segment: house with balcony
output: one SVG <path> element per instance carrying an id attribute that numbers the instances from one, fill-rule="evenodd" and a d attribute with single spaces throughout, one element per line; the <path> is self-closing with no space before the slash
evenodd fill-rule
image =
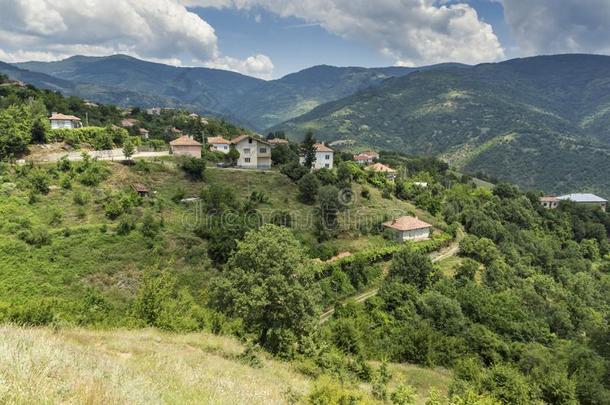
<path id="1" fill-rule="evenodd" d="M 245 168 L 262 169 L 270 168 L 272 163 L 271 158 L 271 151 L 272 145 L 268 142 L 252 136 L 246 135 L 242 135 L 230 141 L 232 145 L 234 145 L 240 156 L 237 162 L 237 167 Z"/>

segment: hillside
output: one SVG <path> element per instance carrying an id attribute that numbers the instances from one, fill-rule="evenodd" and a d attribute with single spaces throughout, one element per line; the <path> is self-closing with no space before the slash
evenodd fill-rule
<path id="1" fill-rule="evenodd" d="M 340 68 L 329 66 L 316 66 L 277 80 L 265 81 L 227 71 L 203 68 L 182 68 L 147 62 L 122 55 L 105 57 L 93 57 L 75 56 L 58 62 L 30 62 L 14 64 L 22 70 L 42 73 L 69 83 L 62 90 L 68 93 L 102 102 L 128 106 L 136 105 L 144 107 L 160 106 L 189 108 L 200 113 L 211 113 L 227 117 L 257 130 L 262 130 L 307 112 L 321 104 L 350 95 L 360 90 L 379 84 L 385 79 L 410 73 L 416 69 L 396 67 L 367 69 L 355 67 Z M 0 69 L 4 73 L 14 76 L 27 74 Z M 48 88 L 43 81 L 38 80 L 33 84 Z M 418 68 L 424 70 L 438 68 L 436 66 Z"/>
<path id="2" fill-rule="evenodd" d="M 102 331 L 75 329 L 18 328 L 11 326 L 0 326 L 3 340 L 0 344 L 0 373 L 3 377 L 3 388 L 0 392 L 0 403 L 81 403 L 96 404 L 119 403 L 243 404 L 276 404 L 304 402 L 308 396 L 327 387 L 323 379 L 317 380 L 299 371 L 298 365 L 281 362 L 259 352 L 255 361 L 243 355 L 247 347 L 235 339 L 206 333 L 176 334 L 151 329 Z M 392 386 L 405 381 L 422 393 L 416 405 L 424 404 L 430 389 L 444 395 L 452 374 L 444 370 L 434 370 L 405 365 L 389 365 L 393 375 Z M 355 392 L 370 398 L 371 385 L 362 385 Z M 15 367 L 16 362 L 24 366 Z"/>
<path id="3" fill-rule="evenodd" d="M 589 190 L 610 196 L 610 178 L 604 175 L 610 168 L 610 56 L 566 55 L 512 60 L 496 64 L 486 64 L 464 69 L 449 68 L 417 73 L 386 81 L 380 86 L 319 107 L 309 113 L 276 127 L 299 139 L 307 129 L 313 129 L 319 138 L 327 141 L 352 140 L 358 145 L 415 153 L 442 155 L 453 165 L 471 172 L 482 172 L 490 176 L 514 182 L 526 188 L 537 188 L 556 193 L 578 190 Z"/>

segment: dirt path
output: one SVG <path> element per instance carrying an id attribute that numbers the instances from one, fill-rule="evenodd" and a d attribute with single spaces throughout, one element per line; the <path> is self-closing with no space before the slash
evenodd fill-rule
<path id="1" fill-rule="evenodd" d="M 452 257 L 459 253 L 459 244 L 464 236 L 464 232 L 459 228 L 458 234 L 453 242 L 448 246 L 438 251 L 434 252 L 429 255 L 432 262 L 437 263 Z M 342 304 L 352 301 L 356 303 L 361 303 L 378 294 L 380 288 L 375 287 L 351 296 L 341 301 Z M 324 323 L 331 318 L 335 311 L 335 308 L 331 308 L 320 315 L 320 323 Z M 383 276 L 387 275 L 387 269 L 385 269 Z"/>

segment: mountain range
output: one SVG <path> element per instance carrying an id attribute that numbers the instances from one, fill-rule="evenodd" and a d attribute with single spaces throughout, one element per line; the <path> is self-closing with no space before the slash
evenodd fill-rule
<path id="1" fill-rule="evenodd" d="M 572 190 L 591 191 L 610 196 L 610 71 L 610 57 L 590 55 L 561 55 L 517 59 L 495 64 L 484 64 L 464 69 L 449 68 L 415 73 L 387 80 L 375 88 L 367 89 L 345 98 L 319 106 L 310 112 L 275 127 L 295 138 L 310 129 L 322 140 L 389 150 L 401 150 L 409 153 L 440 155 L 458 168 L 514 182 L 524 187 L 543 189 L 548 192 L 561 193 Z"/>
<path id="2" fill-rule="evenodd" d="M 38 86 L 55 89 L 60 85 L 62 91 L 97 101 L 127 106 L 138 105 L 145 107 L 161 106 L 174 107 L 185 107 L 200 113 L 219 115 L 259 131 L 305 113 L 321 104 L 354 94 L 358 91 L 378 85 L 385 79 L 410 74 L 417 69 L 399 67 L 373 68 L 317 66 L 275 80 L 267 81 L 220 69 L 177 67 L 143 61 L 122 54 L 106 57 L 94 57 L 76 56 L 56 62 L 32 62 L 18 63 L 13 66 L 21 70 L 46 75 L 35 77 L 32 83 Z M 64 81 L 63 86 L 53 82 L 48 77 Z M 442 65 L 420 68 L 431 69 Z M 455 63 L 448 66 L 460 66 Z"/>
<path id="3" fill-rule="evenodd" d="M 203 114 L 218 115 L 259 131 L 284 130 L 292 139 L 301 139 L 305 131 L 312 129 L 318 138 L 339 145 L 351 145 L 351 149 L 368 147 L 442 156 L 457 168 L 513 182 L 527 188 L 543 189 L 547 192 L 592 191 L 610 197 L 610 75 L 610 57 L 594 55 L 562 55 L 534 57 L 480 65 L 443 64 L 417 68 L 396 67 L 380 68 L 317 66 L 275 80 L 267 81 L 217 69 L 176 67 L 143 61 L 122 55 L 105 57 L 75 56 L 58 62 L 29 62 L 10 65 L 0 63 L 0 72 L 35 85 L 101 102 L 124 105 L 184 107 Z"/>

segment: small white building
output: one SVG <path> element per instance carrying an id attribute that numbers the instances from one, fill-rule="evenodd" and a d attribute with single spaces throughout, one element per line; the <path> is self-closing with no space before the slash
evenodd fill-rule
<path id="1" fill-rule="evenodd" d="M 540 205 L 544 208 L 549 209 L 556 209 L 559 205 L 560 200 L 558 197 L 550 196 L 544 196 L 539 198 Z"/>
<path id="2" fill-rule="evenodd" d="M 75 116 L 71 115 L 66 115 L 59 113 L 54 112 L 49 119 L 52 129 L 60 129 L 62 128 L 73 129 L 82 127 L 81 119 Z"/>
<path id="3" fill-rule="evenodd" d="M 222 137 L 208 137 L 207 142 L 210 146 L 210 150 L 212 151 L 216 151 L 221 152 L 225 154 L 229 154 L 230 146 L 231 142 L 227 140 Z"/>
<path id="4" fill-rule="evenodd" d="M 396 240 L 400 242 L 409 241 L 428 240 L 432 231 L 432 225 L 418 219 L 418 218 L 410 216 L 404 216 L 394 220 L 383 223 L 384 227 L 391 230 L 395 233 Z"/>
<path id="5" fill-rule="evenodd" d="M 237 167 L 259 169 L 270 168 L 272 163 L 271 158 L 271 145 L 264 140 L 247 135 L 241 135 L 231 141 L 231 144 L 235 146 L 240 155 L 237 163 Z"/>
<path id="6" fill-rule="evenodd" d="M 316 158 L 314 163 L 312 169 L 317 170 L 324 168 L 331 169 L 333 168 L 334 152 L 332 149 L 325 145 L 317 142 L 314 146 L 316 150 Z M 305 165 L 305 157 L 301 156 L 299 160 L 301 165 Z"/>

